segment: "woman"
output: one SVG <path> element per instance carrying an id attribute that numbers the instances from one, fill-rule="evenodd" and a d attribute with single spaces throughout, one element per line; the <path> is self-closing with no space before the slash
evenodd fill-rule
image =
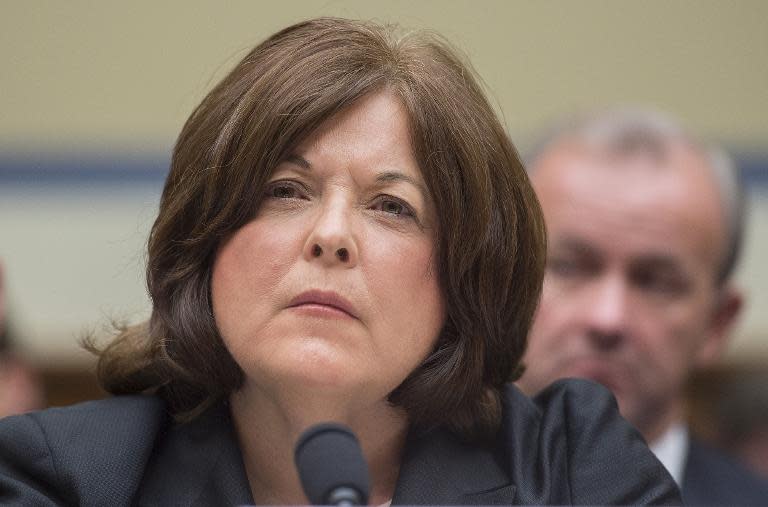
<path id="1" fill-rule="evenodd" d="M 542 215 L 515 151 L 467 67 L 438 38 L 416 32 L 398 38 L 389 27 L 338 19 L 318 19 L 291 26 L 258 45 L 196 108 L 180 134 L 149 243 L 148 284 L 154 307 L 149 323 L 126 330 L 100 353 L 99 376 L 107 391 L 126 396 L 5 421 L 0 432 L 4 450 L 0 459 L 0 499 L 32 503 L 203 505 L 306 503 L 293 463 L 292 449 L 300 433 L 315 422 L 338 421 L 352 428 L 360 440 L 371 474 L 370 504 L 549 503 L 591 504 L 677 502 L 676 488 L 632 429 L 617 416 L 613 400 L 604 390 L 581 383 L 556 385 L 532 402 L 506 383 L 519 377 L 525 338 L 539 295 L 545 256 Z"/>

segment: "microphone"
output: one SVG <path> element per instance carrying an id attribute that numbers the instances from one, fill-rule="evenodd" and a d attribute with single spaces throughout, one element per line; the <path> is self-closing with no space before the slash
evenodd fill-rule
<path id="1" fill-rule="evenodd" d="M 331 505 L 345 507 L 368 504 L 369 484 L 368 467 L 357 439 L 352 431 L 346 426 L 336 423 L 323 423 L 312 426 L 301 435 L 296 445 L 294 454 L 295 462 L 304 492 L 311 503 L 315 505 Z"/>

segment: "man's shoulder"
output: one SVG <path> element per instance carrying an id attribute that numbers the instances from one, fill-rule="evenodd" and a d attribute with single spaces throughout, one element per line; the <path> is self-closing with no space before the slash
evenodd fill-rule
<path id="1" fill-rule="evenodd" d="M 695 439 L 691 439 L 686 462 L 683 483 L 683 495 L 686 502 L 699 505 L 765 505 L 768 498 L 768 482 L 752 472 L 734 458 L 721 451 L 707 445 Z"/>

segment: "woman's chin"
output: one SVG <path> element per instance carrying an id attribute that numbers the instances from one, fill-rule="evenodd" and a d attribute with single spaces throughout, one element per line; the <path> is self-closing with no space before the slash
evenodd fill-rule
<path id="1" fill-rule="evenodd" d="M 285 386 L 294 386 L 298 389 L 319 394 L 324 393 L 332 394 L 336 392 L 343 393 L 350 390 L 361 383 L 348 364 L 339 364 L 331 362 L 312 362 L 308 363 L 301 362 L 293 365 L 289 364 L 283 365 L 276 380 Z"/>
<path id="2" fill-rule="evenodd" d="M 246 374 L 252 381 L 269 391 L 283 391 L 288 394 L 294 392 L 307 396 L 350 396 L 371 387 L 369 381 L 373 377 L 371 366 L 363 363 L 346 349 L 328 343 L 317 342 L 298 345 L 288 350 L 279 350 L 270 356 L 268 361 L 261 362 L 252 369 L 253 375 Z"/>

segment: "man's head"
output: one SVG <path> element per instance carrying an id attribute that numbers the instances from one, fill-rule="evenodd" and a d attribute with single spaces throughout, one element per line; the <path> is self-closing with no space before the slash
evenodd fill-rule
<path id="1" fill-rule="evenodd" d="M 728 282 L 738 254 L 743 225 L 742 199 L 733 170 L 725 156 L 703 147 L 663 116 L 647 112 L 617 111 L 590 118 L 562 129 L 539 149 L 530 166 L 532 180 L 543 209 L 548 231 L 548 255 L 544 289 L 525 358 L 528 370 L 519 383 L 531 393 L 560 377 L 587 377 L 603 383 L 616 394 L 623 414 L 652 441 L 681 415 L 681 392 L 690 370 L 716 360 L 722 355 L 730 328 L 741 307 L 741 296 Z"/>

